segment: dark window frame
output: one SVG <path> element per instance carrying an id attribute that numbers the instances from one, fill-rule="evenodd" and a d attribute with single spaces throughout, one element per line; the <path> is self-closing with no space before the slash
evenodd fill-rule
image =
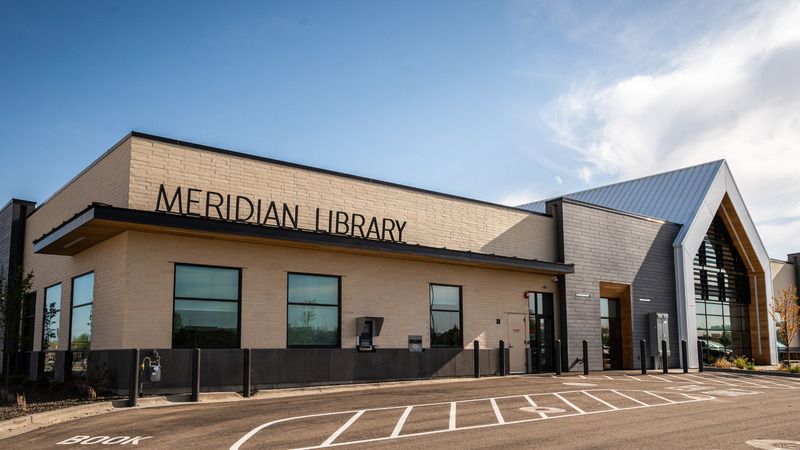
<path id="1" fill-rule="evenodd" d="M 432 296 L 433 286 L 437 286 L 458 288 L 459 300 L 459 308 L 458 306 L 460 333 L 457 344 L 449 345 L 433 345 L 433 333 L 431 332 L 429 337 L 431 348 L 463 348 L 464 336 L 463 301 L 463 285 L 457 285 L 438 283 L 429 283 L 428 290 L 429 316 L 429 331 L 431 327 L 431 319 L 434 311 L 447 312 L 455 312 L 451 310 L 435 309 L 432 302 Z"/>
<path id="2" fill-rule="evenodd" d="M 208 301 L 237 303 L 237 341 L 235 347 L 200 347 L 203 348 L 241 348 L 242 326 L 242 322 L 241 318 L 242 312 L 242 295 L 243 273 L 243 268 L 237 267 L 175 262 L 173 265 L 173 298 L 172 319 L 170 322 L 171 334 L 171 348 L 175 349 L 196 348 L 193 346 L 175 346 L 175 333 L 174 324 L 176 307 L 176 300 Z M 203 267 L 215 269 L 236 270 L 238 273 L 238 283 L 237 300 L 184 297 L 176 297 L 177 281 L 177 266 Z"/>
<path id="3" fill-rule="evenodd" d="M 287 272 L 286 281 L 286 309 L 285 313 L 286 321 L 286 333 L 285 338 L 286 348 L 341 348 L 342 340 L 342 276 L 338 275 L 298 272 Z M 337 330 L 337 343 L 326 345 L 315 344 L 311 345 L 295 344 L 290 344 L 288 331 L 289 327 L 289 305 L 307 306 L 309 303 L 298 303 L 289 301 L 289 279 L 291 275 L 308 276 L 333 278 L 337 278 L 337 306 L 337 319 L 338 323 Z M 317 304 L 315 306 L 332 308 L 334 305 Z"/>
<path id="4" fill-rule="evenodd" d="M 26 300 L 26 304 L 30 309 L 24 312 L 22 322 L 21 331 L 23 339 L 22 346 L 22 351 L 33 351 L 34 347 L 35 333 L 37 292 L 35 291 L 27 294 L 28 299 Z M 27 337 L 30 341 L 25 341 Z"/>

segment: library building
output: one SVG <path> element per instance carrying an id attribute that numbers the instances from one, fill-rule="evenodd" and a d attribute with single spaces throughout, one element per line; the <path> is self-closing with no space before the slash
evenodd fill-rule
<path id="1" fill-rule="evenodd" d="M 193 354 L 199 349 L 203 390 L 241 389 L 243 359 L 252 364 L 252 383 L 257 388 L 483 375 L 613 369 L 660 368 L 660 339 L 668 342 L 668 367 L 694 366 L 730 355 L 744 355 L 760 364 L 777 363 L 780 346 L 768 308 L 775 290 L 798 284 L 798 254 L 784 260 L 770 260 L 724 159 L 514 207 L 510 207 L 132 131 L 48 198 L 40 202 L 11 199 L 0 212 L 0 262 L 7 280 L 22 272 L 35 274 L 22 320 L 23 350 L 2 360 L 15 372 L 64 380 L 99 370 L 107 371 L 113 390 L 126 391 L 130 378 L 133 348 L 160 360 L 160 378 L 145 385 L 154 392 L 176 391 L 191 385 Z M 640 340 L 648 341 L 643 355 Z"/>

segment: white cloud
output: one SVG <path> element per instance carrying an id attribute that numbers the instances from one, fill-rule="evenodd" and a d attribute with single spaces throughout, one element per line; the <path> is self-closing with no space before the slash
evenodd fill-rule
<path id="1" fill-rule="evenodd" d="M 625 78 L 605 87 L 581 86 L 553 103 L 545 118 L 561 144 L 573 150 L 584 163 L 575 174 L 588 184 L 594 175 L 603 174 L 626 179 L 723 158 L 728 161 L 753 218 L 759 226 L 761 236 L 773 258 L 800 249 L 800 233 L 790 233 L 786 225 L 766 225 L 775 218 L 800 216 L 800 42 L 800 2 L 772 2 L 758 5 L 758 10 L 743 11 L 739 20 L 731 20 L 732 27 L 709 34 L 675 56 L 658 71 Z"/>

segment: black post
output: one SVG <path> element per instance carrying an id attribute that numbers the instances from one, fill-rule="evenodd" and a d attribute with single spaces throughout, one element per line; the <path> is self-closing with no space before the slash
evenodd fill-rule
<path id="1" fill-rule="evenodd" d="M 588 375 L 589 373 L 588 356 L 588 342 L 587 340 L 583 340 L 583 367 L 584 375 Z"/>
<path id="2" fill-rule="evenodd" d="M 663 374 L 668 374 L 668 365 L 667 346 L 667 342 L 666 340 L 662 340 L 662 364 Z"/>
<path id="3" fill-rule="evenodd" d="M 193 351 L 192 383 L 191 402 L 199 402 L 200 378 L 200 362 L 201 352 L 199 348 L 195 348 Z"/>
<path id="4" fill-rule="evenodd" d="M 247 348 L 244 351 L 244 357 L 243 380 L 243 397 L 248 398 L 250 397 L 251 387 L 251 349 Z"/>
<path id="5" fill-rule="evenodd" d="M 699 372 L 703 372 L 704 368 L 703 363 L 704 363 L 703 358 L 703 354 L 702 343 L 699 339 L 697 342 L 698 354 L 698 370 Z"/>
<path id="6" fill-rule="evenodd" d="M 499 342 L 500 354 L 500 373 L 501 377 L 506 375 L 505 366 L 505 344 L 504 340 L 500 340 Z"/>
<path id="7" fill-rule="evenodd" d="M 681 341 L 682 351 L 682 355 L 683 373 L 688 373 L 688 362 L 687 347 L 687 343 L 686 339 Z"/>
<path id="8" fill-rule="evenodd" d="M 560 375 L 562 374 L 561 351 L 561 340 L 556 340 L 555 343 L 555 365 L 556 375 Z"/>
<path id="9" fill-rule="evenodd" d="M 139 368 L 139 359 L 140 353 L 139 349 L 132 349 L 131 354 L 130 381 L 129 379 L 129 407 L 136 407 L 138 403 Z"/>
<path id="10" fill-rule="evenodd" d="M 646 340 L 642 339 L 640 342 L 640 351 L 641 367 L 641 371 L 642 375 L 646 375 L 647 373 L 647 365 L 646 344 Z"/>
<path id="11" fill-rule="evenodd" d="M 474 346 L 473 354 L 474 356 L 474 378 L 480 378 L 480 363 L 479 358 L 480 348 L 480 344 L 478 340 L 474 340 L 473 344 Z"/>

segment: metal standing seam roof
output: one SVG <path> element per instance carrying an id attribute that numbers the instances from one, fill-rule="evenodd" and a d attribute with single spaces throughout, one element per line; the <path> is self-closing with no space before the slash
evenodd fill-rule
<path id="1" fill-rule="evenodd" d="M 565 195 L 562 197 L 680 224 L 688 224 L 693 220 L 716 176 L 725 163 L 724 159 L 689 167 Z M 519 208 L 544 213 L 546 200 L 520 205 Z"/>

